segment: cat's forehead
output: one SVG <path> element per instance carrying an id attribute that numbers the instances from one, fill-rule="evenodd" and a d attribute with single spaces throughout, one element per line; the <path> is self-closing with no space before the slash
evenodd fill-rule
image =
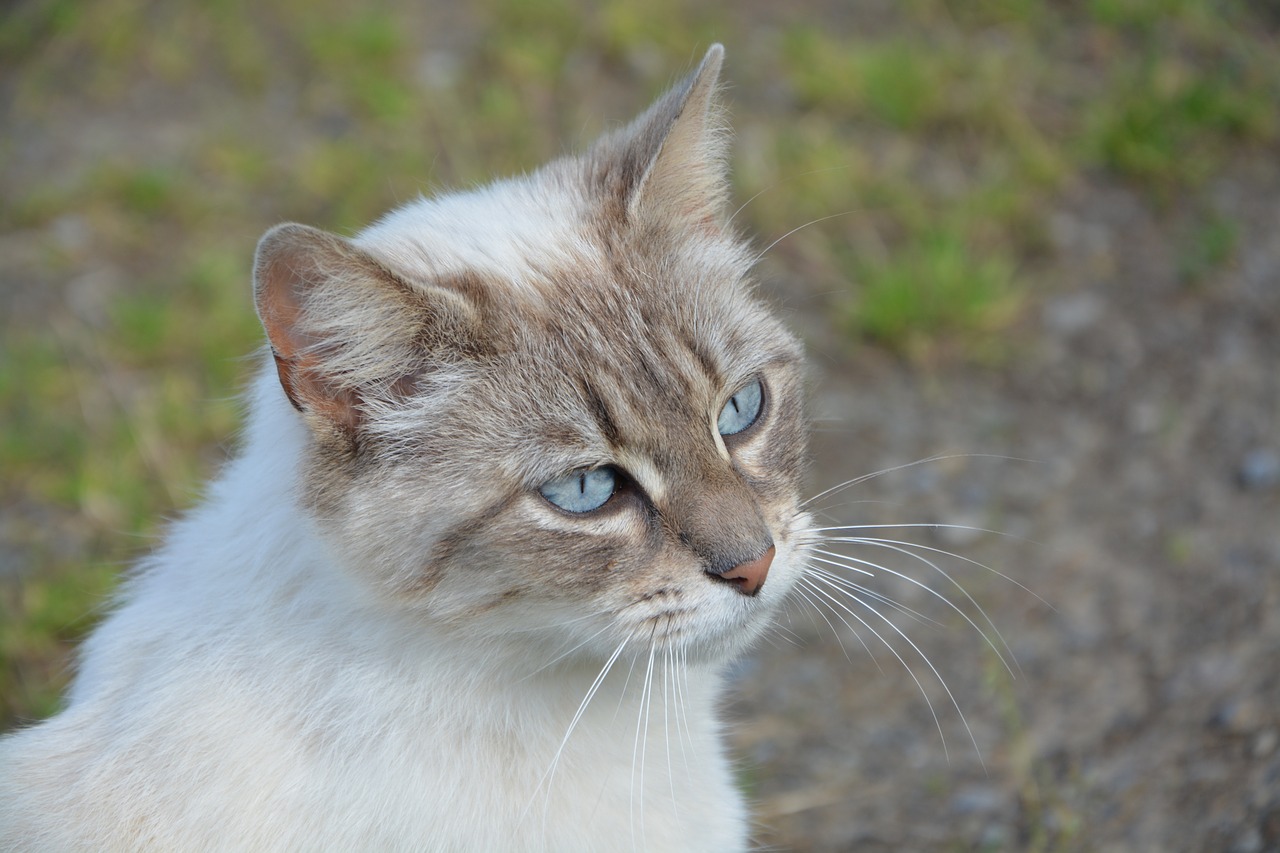
<path id="1" fill-rule="evenodd" d="M 410 284 L 427 285 L 464 278 L 481 286 L 487 325 L 498 349 L 522 346 L 557 350 L 567 366 L 575 361 L 594 368 L 604 361 L 659 371 L 666 356 L 692 357 L 726 382 L 743 372 L 734 365 L 752 358 L 751 340 L 767 336 L 777 324 L 745 291 L 752 258 L 747 246 L 727 232 L 709 229 L 704 233 L 641 231 L 610 219 L 571 164 L 551 164 L 533 175 L 499 182 L 470 192 L 419 201 L 397 210 L 362 233 L 356 241 Z"/>
<path id="2" fill-rule="evenodd" d="M 658 294 L 644 294 L 645 284 L 617 271 L 604 280 L 583 275 L 576 282 L 562 281 L 558 311 L 533 313 L 519 319 L 518 340 L 494 375 L 520 418 L 513 425 L 537 451 L 528 462 L 553 468 L 616 461 L 629 468 L 647 461 L 667 470 L 691 456 L 712 453 L 716 417 L 730 396 L 755 379 L 797 372 L 801 355 L 796 341 L 736 283 L 703 281 L 700 296 L 697 281 L 668 280 Z"/>
<path id="3" fill-rule="evenodd" d="M 358 235 L 355 241 L 410 282 L 429 282 L 464 275 L 504 282 L 512 299 L 536 299 L 541 296 L 548 272 L 590 263 L 600 255 L 592 200 L 571 169 L 553 164 L 532 175 L 503 180 L 473 190 L 417 200 L 390 213 Z"/>
<path id="4" fill-rule="evenodd" d="M 553 164 L 534 175 L 403 207 L 363 233 L 357 241 L 412 285 L 466 277 L 480 302 L 482 349 L 495 354 L 484 399 L 485 423 L 507 422 L 502 429 L 528 448 L 537 465 L 560 465 L 577 457 L 584 463 L 621 451 L 650 456 L 677 453 L 688 436 L 703 445 L 720 407 L 744 383 L 779 365 L 794 367 L 801 359 L 797 343 L 748 291 L 749 248 L 724 231 L 640 231 L 609 217 L 572 169 Z"/>

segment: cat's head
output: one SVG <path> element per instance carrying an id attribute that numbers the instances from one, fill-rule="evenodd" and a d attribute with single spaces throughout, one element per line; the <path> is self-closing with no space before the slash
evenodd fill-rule
<path id="1" fill-rule="evenodd" d="M 407 205 L 350 240 L 298 225 L 281 225 L 262 238 L 255 268 L 257 306 L 271 343 L 281 387 L 309 429 L 302 483 L 306 506 L 348 567 L 394 601 L 449 629 L 484 637 L 515 636 L 528 643 L 583 641 L 585 653 L 606 653 L 627 638 L 716 656 L 740 648 L 762 628 L 797 576 L 798 489 L 805 452 L 799 344 L 749 292 L 753 254 L 726 221 L 725 136 L 714 93 L 723 53 L 717 44 L 696 71 L 627 127 L 604 136 L 583 156 L 558 160 L 530 175 Z"/>

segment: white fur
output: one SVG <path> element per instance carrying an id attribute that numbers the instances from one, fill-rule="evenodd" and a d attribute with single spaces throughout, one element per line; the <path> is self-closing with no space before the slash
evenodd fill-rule
<path id="1" fill-rule="evenodd" d="M 550 667 L 516 642 L 503 646 L 470 646 L 377 601 L 339 570 L 292 494 L 303 430 L 269 375 L 260 381 L 247 451 L 213 486 L 209 501 L 173 530 L 168 543 L 130 587 L 128 601 L 92 636 L 67 710 L 46 723 L 0 740 L 0 848 L 6 851 L 123 850 L 732 850 L 744 847 L 744 814 L 717 737 L 712 709 L 720 689 L 717 673 L 692 663 L 677 686 L 654 675 L 643 761 L 637 755 L 637 721 L 644 723 L 643 673 L 617 664 L 569 739 L 552 777 L 546 778 L 567 726 L 598 670 L 593 666 Z"/>

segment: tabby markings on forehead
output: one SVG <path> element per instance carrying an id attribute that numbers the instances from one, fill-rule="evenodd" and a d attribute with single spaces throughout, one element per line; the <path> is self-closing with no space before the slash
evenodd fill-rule
<path id="1" fill-rule="evenodd" d="M 619 453 L 619 461 L 624 470 L 628 472 L 652 500 L 658 503 L 665 502 L 668 492 L 666 479 L 652 459 L 645 455 L 629 452 L 624 449 Z"/>
<path id="2" fill-rule="evenodd" d="M 584 381 L 582 385 L 585 401 L 600 433 L 611 447 L 619 447 L 623 441 L 621 432 L 604 398 L 590 382 Z"/>

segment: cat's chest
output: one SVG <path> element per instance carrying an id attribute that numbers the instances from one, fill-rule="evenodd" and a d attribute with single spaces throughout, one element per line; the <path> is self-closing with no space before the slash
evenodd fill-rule
<path id="1" fill-rule="evenodd" d="M 271 797 L 248 796 L 244 808 L 297 815 L 293 826 L 309 831 L 323 826 L 325 837 L 343 840 L 334 847 L 394 849 L 406 839 L 433 838 L 442 849 L 619 850 L 732 850 L 742 846 L 743 807 L 715 736 L 711 707 L 713 677 L 703 673 L 696 684 L 679 684 L 672 673 L 622 672 L 598 685 L 590 703 L 580 707 L 592 683 L 577 678 L 485 686 L 436 684 L 430 697 L 416 692 L 410 678 L 394 690 L 361 696 L 359 702 L 330 704 L 333 719 L 301 718 L 283 711 L 245 746 L 250 750 L 291 740 L 297 748 L 276 754 Z M 259 753 L 260 766 L 271 763 L 270 753 Z"/>

